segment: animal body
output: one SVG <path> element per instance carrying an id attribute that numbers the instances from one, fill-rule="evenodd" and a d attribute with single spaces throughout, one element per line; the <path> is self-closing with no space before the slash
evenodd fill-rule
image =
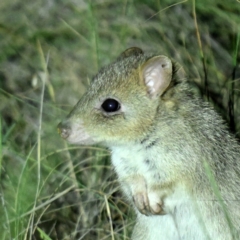
<path id="1" fill-rule="evenodd" d="M 218 240 L 240 239 L 240 146 L 227 129 L 221 118 L 207 103 L 195 96 L 190 87 L 181 66 L 166 56 L 145 54 L 140 48 L 131 48 L 124 51 L 116 61 L 102 69 L 94 78 L 88 90 L 63 122 L 58 125 L 62 137 L 71 143 L 80 144 L 102 144 L 110 149 L 112 154 L 112 162 L 124 193 L 136 211 L 136 223 L 132 236 L 132 240 L 190 240 L 194 239 L 199 240 L 211 239 Z"/>

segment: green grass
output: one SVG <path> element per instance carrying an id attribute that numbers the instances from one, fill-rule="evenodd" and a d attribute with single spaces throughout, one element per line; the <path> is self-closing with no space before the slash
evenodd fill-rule
<path id="1" fill-rule="evenodd" d="M 238 137 L 240 132 L 239 61 L 240 3 L 236 1 L 166 1 L 129 0 L 121 1 L 39 1 L 2 0 L 0 4 L 0 104 L 1 116 L 0 151 L 1 181 L 0 193 L 1 198 L 0 221 L 1 239 L 113 239 L 129 239 L 134 219 L 132 211 L 119 190 L 115 175 L 110 164 L 109 153 L 104 149 L 97 147 L 78 147 L 67 145 L 59 136 L 56 129 L 57 124 L 65 117 L 84 92 L 92 76 L 103 66 L 114 60 L 122 51 L 131 46 L 141 47 L 145 51 L 156 52 L 170 56 L 184 66 L 194 87 L 203 97 L 208 98 L 228 122 L 232 130 Z"/>

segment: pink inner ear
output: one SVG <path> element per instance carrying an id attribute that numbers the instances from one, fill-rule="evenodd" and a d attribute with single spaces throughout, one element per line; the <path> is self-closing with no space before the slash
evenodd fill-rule
<path id="1" fill-rule="evenodd" d="M 143 72 L 144 79 L 146 84 L 148 88 L 149 94 L 153 97 L 160 95 L 164 92 L 169 85 L 171 80 L 172 68 L 172 64 L 170 59 L 164 56 L 159 56 L 152 59 L 150 59 L 144 67 Z"/>

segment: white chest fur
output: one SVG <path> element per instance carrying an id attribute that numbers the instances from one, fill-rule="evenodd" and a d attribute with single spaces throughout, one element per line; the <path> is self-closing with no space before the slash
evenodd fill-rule
<path id="1" fill-rule="evenodd" d="M 144 176 L 149 184 L 153 183 L 153 184 L 159 181 L 164 181 L 168 172 L 168 164 L 172 169 L 172 166 L 170 166 L 171 162 L 166 160 L 166 153 L 164 149 L 158 148 L 153 148 L 148 150 L 142 147 L 144 146 L 140 145 L 121 146 L 115 147 L 112 148 L 112 163 L 120 179 L 127 177 L 133 174 L 138 174 Z"/>
<path id="2" fill-rule="evenodd" d="M 167 240 L 175 240 L 179 239 L 186 240 L 196 239 L 201 240 L 209 239 L 209 228 L 205 226 L 202 222 L 211 224 L 211 219 L 202 219 L 201 210 L 206 207 L 204 203 L 199 206 L 187 190 L 184 184 L 180 182 L 176 184 L 169 194 L 164 191 L 164 204 L 165 215 L 156 215 L 146 216 L 139 212 L 139 211 L 134 200 L 134 194 L 138 194 L 138 192 L 144 191 L 144 187 L 147 187 L 147 196 L 153 199 L 149 199 L 150 204 L 158 201 L 158 194 L 162 198 L 162 193 L 161 186 L 168 180 L 169 176 L 172 177 L 172 171 L 170 165 L 172 166 L 171 160 L 174 156 L 167 154 L 161 148 L 148 150 L 139 145 L 128 146 L 112 148 L 112 162 L 119 178 L 123 191 L 135 208 L 137 215 L 137 223 L 134 229 L 132 240 L 156 240 L 160 239 Z M 211 238 L 219 236 L 214 231 L 210 233 Z M 151 189 L 156 189 L 157 185 L 157 194 L 152 194 Z M 142 176 L 145 181 L 146 186 L 142 183 L 142 178 L 138 176 Z"/>

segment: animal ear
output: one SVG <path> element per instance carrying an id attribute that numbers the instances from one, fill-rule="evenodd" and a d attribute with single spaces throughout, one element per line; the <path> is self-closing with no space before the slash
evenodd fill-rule
<path id="1" fill-rule="evenodd" d="M 133 47 L 126 49 L 124 52 L 123 51 L 119 57 L 120 58 L 126 58 L 130 56 L 135 56 L 142 55 L 143 53 L 142 49 L 141 49 L 137 47 Z"/>
<path id="2" fill-rule="evenodd" d="M 151 98 L 154 98 L 162 95 L 169 85 L 172 79 L 172 62 L 168 57 L 161 55 L 153 57 L 144 63 L 141 68 L 141 72 L 144 83 L 147 86 L 148 92 Z"/>

